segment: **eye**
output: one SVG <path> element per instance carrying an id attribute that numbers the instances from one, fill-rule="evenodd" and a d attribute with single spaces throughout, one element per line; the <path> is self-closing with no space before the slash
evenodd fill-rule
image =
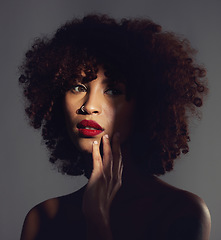
<path id="1" fill-rule="evenodd" d="M 82 92 L 86 92 L 87 90 L 86 86 L 80 84 L 73 86 L 71 89 L 71 91 L 75 93 Z"/>
<path id="2" fill-rule="evenodd" d="M 105 93 L 112 96 L 115 96 L 123 94 L 123 91 L 119 89 L 115 88 L 110 88 L 106 90 Z"/>

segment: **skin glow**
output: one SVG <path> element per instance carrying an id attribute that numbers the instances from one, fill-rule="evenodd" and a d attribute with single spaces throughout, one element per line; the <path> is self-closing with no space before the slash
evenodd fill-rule
<path id="1" fill-rule="evenodd" d="M 85 84 L 80 83 L 80 82 L 75 85 L 65 94 L 64 101 L 64 110 L 68 132 L 75 146 L 81 151 L 91 153 L 92 151 L 92 143 L 96 140 L 99 144 L 102 138 L 106 133 L 111 140 L 114 132 L 119 132 L 121 137 L 121 142 L 128 138 L 129 135 L 132 128 L 133 121 L 132 120 L 134 105 L 134 100 L 126 101 L 126 94 L 125 85 L 122 83 L 113 84 L 104 74 L 104 70 L 99 67 L 97 78 Z M 92 129 L 94 126 L 89 124 L 92 120 L 100 127 L 99 131 Z M 88 124 L 88 126 L 83 126 L 82 122 Z M 83 111 L 81 110 L 83 105 Z M 80 124 L 82 128 L 79 128 Z"/>

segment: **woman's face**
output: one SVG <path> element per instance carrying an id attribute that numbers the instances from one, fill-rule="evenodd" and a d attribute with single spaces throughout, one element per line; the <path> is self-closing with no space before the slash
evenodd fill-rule
<path id="1" fill-rule="evenodd" d="M 67 128 L 70 137 L 75 146 L 81 151 L 91 153 L 92 151 L 92 144 L 96 139 L 99 143 L 102 136 L 108 133 L 110 140 L 115 132 L 120 132 L 121 144 L 128 138 L 131 131 L 133 122 L 132 117 L 133 119 L 134 100 L 126 101 L 126 91 L 124 83 L 118 83 L 114 84 L 105 76 L 102 68 L 99 69 L 96 79 L 83 85 L 81 82 L 75 84 L 72 89 L 66 92 L 64 100 L 64 109 Z"/>

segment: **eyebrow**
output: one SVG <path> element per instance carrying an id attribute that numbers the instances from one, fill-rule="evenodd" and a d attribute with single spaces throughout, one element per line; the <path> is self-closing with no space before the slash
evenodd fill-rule
<path id="1" fill-rule="evenodd" d="M 105 78 L 102 80 L 102 84 L 107 84 L 114 83 L 113 79 L 109 78 L 105 77 L 107 78 Z"/>
<path id="2" fill-rule="evenodd" d="M 105 76 L 102 80 L 102 84 L 114 85 L 118 84 L 116 85 L 120 84 L 118 85 L 124 85 L 124 86 L 126 85 L 125 82 L 119 80 L 115 80 L 115 79 L 111 77 L 107 77 Z M 91 82 L 89 79 L 89 81 L 83 77 L 80 79 L 76 79 L 76 82 L 85 84 Z M 92 81 L 95 80 L 94 78 Z"/>
<path id="3" fill-rule="evenodd" d="M 126 84 L 122 81 L 116 80 L 110 77 L 106 77 L 102 80 L 102 84 L 108 84 L 113 85 L 118 84 L 122 85 L 120 84 L 124 85 Z"/>

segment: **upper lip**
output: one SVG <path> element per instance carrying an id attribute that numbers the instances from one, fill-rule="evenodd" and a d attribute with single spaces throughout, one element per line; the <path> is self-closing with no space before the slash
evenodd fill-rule
<path id="1" fill-rule="evenodd" d="M 77 128 L 82 128 L 89 127 L 94 128 L 99 130 L 103 130 L 103 128 L 96 122 L 92 120 L 83 120 L 77 124 Z"/>

